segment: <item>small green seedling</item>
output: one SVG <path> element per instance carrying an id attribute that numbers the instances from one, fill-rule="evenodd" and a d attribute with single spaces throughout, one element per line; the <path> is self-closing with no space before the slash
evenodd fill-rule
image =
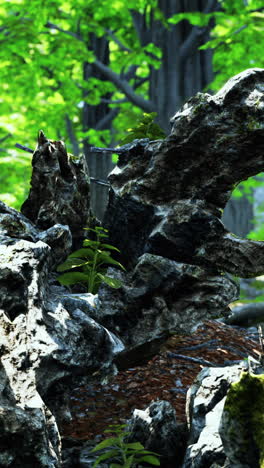
<path id="1" fill-rule="evenodd" d="M 114 265 L 124 270 L 126 269 L 117 261 L 111 257 L 111 251 L 121 252 L 116 247 L 102 242 L 104 238 L 107 238 L 107 230 L 101 227 L 96 227 L 95 229 L 89 228 L 84 229 L 94 232 L 97 240 L 84 239 L 83 243 L 83 247 L 69 255 L 65 262 L 58 266 L 57 271 L 61 272 L 78 268 L 83 271 L 72 271 L 64 273 L 58 277 L 58 281 L 63 285 L 69 286 L 79 283 L 87 285 L 87 289 L 89 293 L 96 294 L 102 282 L 107 284 L 113 288 L 119 288 L 122 284 L 119 280 L 106 275 L 107 266 Z"/>
<path id="2" fill-rule="evenodd" d="M 99 455 L 93 465 L 93 468 L 97 468 L 97 465 L 108 460 L 114 461 L 110 464 L 110 468 L 134 468 L 142 463 L 146 466 L 150 465 L 159 466 L 160 462 L 157 454 L 153 452 L 144 449 L 143 445 L 139 442 L 132 442 L 134 443 L 125 442 L 125 439 L 130 433 L 124 430 L 127 425 L 111 425 L 103 432 L 115 434 L 114 436 L 104 440 L 94 447 L 91 452 L 104 451 L 101 455 Z"/>
<path id="3" fill-rule="evenodd" d="M 158 113 L 153 112 L 148 114 L 144 112 L 142 119 L 137 122 L 135 127 L 127 129 L 127 136 L 122 139 L 121 143 L 124 144 L 132 142 L 135 139 L 149 138 L 151 140 L 164 139 L 166 135 L 162 129 L 154 121 Z"/>

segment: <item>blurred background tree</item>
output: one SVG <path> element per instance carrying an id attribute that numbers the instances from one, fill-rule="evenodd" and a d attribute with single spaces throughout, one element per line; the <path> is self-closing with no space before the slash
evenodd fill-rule
<path id="1" fill-rule="evenodd" d="M 50 139 L 65 139 L 70 152 L 76 155 L 84 153 L 88 160 L 91 176 L 105 179 L 113 164 L 109 154 L 92 154 L 90 146 L 116 146 L 143 113 L 157 112 L 157 123 L 169 134 L 169 119 L 187 99 L 199 91 L 215 92 L 233 75 L 251 67 L 264 67 L 262 35 L 264 17 L 262 0 L 111 0 L 67 0 L 7 0 L 0 8 L 0 85 L 1 89 L 0 108 L 1 115 L 0 132 L 0 198 L 10 205 L 19 208 L 27 193 L 30 176 L 30 156 L 15 150 L 15 142 L 34 148 L 38 129 L 42 128 Z M 245 236 L 251 228 L 253 213 L 252 203 L 246 195 L 250 192 L 253 201 L 252 182 L 248 181 L 235 191 L 240 200 L 231 202 L 224 215 L 224 222 L 236 234 Z M 107 196 L 107 188 L 93 186 L 93 206 L 98 217 L 102 218 Z"/>

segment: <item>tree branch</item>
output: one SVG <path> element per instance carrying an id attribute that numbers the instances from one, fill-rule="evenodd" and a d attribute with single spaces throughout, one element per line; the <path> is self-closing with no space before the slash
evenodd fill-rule
<path id="1" fill-rule="evenodd" d="M 186 40 L 183 43 L 180 48 L 180 60 L 182 64 L 191 56 L 193 52 L 197 51 L 197 46 L 200 45 L 202 37 L 209 29 L 209 25 L 203 28 L 196 26 L 194 26 Z M 208 0 L 206 7 L 202 13 L 206 14 L 217 10 L 217 4 L 216 0 Z"/>
<path id="2" fill-rule="evenodd" d="M 116 109 L 112 109 L 96 124 L 95 129 L 96 130 L 101 130 L 105 128 L 109 122 L 110 122 L 115 118 L 119 111 L 119 108 L 114 108 Z"/>
<path id="3" fill-rule="evenodd" d="M 128 99 L 125 98 L 113 100 L 104 98 L 101 98 L 101 103 L 112 104 L 119 104 L 128 102 Z"/>
<path id="4" fill-rule="evenodd" d="M 66 128 L 70 141 L 72 145 L 73 154 L 77 156 L 80 154 L 80 150 L 79 146 L 73 127 L 71 119 L 70 119 L 68 114 L 66 114 L 65 117 Z"/>
<path id="5" fill-rule="evenodd" d="M 136 72 L 138 68 L 138 65 L 131 65 L 128 70 L 124 75 L 124 78 L 128 81 L 133 78 L 135 77 Z"/>
<path id="6" fill-rule="evenodd" d="M 99 70 L 120 90 L 124 93 L 130 102 L 139 107 L 145 112 L 150 113 L 155 110 L 154 104 L 150 101 L 145 99 L 141 96 L 136 94 L 133 89 L 126 80 L 121 79 L 119 75 L 101 62 L 97 58 L 92 64 Z"/>
<path id="7" fill-rule="evenodd" d="M 84 42 L 84 41 L 81 35 L 80 35 L 68 30 L 65 30 L 57 25 L 53 23 L 49 22 L 47 22 L 44 26 L 50 29 L 54 29 L 59 31 L 63 33 L 72 37 L 73 37 L 79 41 Z"/>
<path id="8" fill-rule="evenodd" d="M 13 136 L 11 135 L 13 134 L 9 133 L 8 134 L 1 138 L 0 139 L 0 143 L 2 143 L 7 139 Z"/>
<path id="9" fill-rule="evenodd" d="M 133 89 L 126 80 L 122 79 L 119 74 L 115 72 L 110 68 L 97 59 L 91 63 L 110 81 L 120 90 L 123 92 L 130 102 L 140 108 L 144 111 L 148 113 L 155 111 L 154 104 L 150 101 L 145 99 L 141 96 L 136 94 Z M 65 30 L 54 24 L 49 22 L 45 23 L 45 27 L 52 28 L 71 36 L 80 41 L 84 42 L 83 38 L 79 35 L 70 31 Z"/>
<path id="10" fill-rule="evenodd" d="M 109 30 L 110 29 L 105 29 L 106 32 L 109 37 L 119 46 L 122 51 L 128 52 L 132 52 L 132 50 L 124 45 L 116 36 L 113 31 Z"/>

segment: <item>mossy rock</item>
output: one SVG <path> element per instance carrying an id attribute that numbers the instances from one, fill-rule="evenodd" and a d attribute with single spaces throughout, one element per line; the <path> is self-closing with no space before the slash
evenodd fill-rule
<path id="1" fill-rule="evenodd" d="M 223 444 L 225 452 L 231 463 L 238 467 L 259 468 L 264 468 L 264 375 L 253 375 L 247 372 L 243 372 L 240 379 L 237 383 L 232 384 L 228 392 L 220 424 L 219 431 Z"/>

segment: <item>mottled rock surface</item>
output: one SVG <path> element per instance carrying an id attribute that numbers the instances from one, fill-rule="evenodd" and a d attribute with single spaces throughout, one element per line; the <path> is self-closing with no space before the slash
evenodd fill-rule
<path id="1" fill-rule="evenodd" d="M 0 467 L 21 468 L 56 468 L 60 466 L 60 437 L 58 428 L 62 422 L 70 418 L 67 401 L 71 389 L 82 381 L 87 383 L 94 379 L 101 380 L 106 376 L 115 372 L 113 361 L 115 353 L 123 349 L 121 341 L 89 316 L 89 310 L 95 308 L 90 294 L 80 298 L 72 295 L 63 287 L 56 285 L 54 278 L 54 269 L 72 246 L 72 237 L 68 226 L 56 225 L 42 232 L 20 213 L 0 203 L 0 345 L 1 353 L 0 376 Z"/>
<path id="2" fill-rule="evenodd" d="M 219 426 L 222 415 L 227 392 L 231 384 L 239 380 L 241 372 L 245 369 L 246 363 L 241 365 L 224 368 L 204 368 L 198 375 L 192 386 L 187 393 L 187 400 L 186 407 L 188 424 L 190 432 L 187 449 L 182 468 L 197 468 L 212 467 L 214 463 L 221 467 L 229 465 L 219 432 Z"/>
<path id="3" fill-rule="evenodd" d="M 121 279 L 124 285 L 116 291 L 102 285 L 96 298 L 76 290 L 77 296 L 56 283 L 56 267 L 84 238 L 83 228 L 89 223 L 89 182 L 84 160 L 76 161 L 69 158 L 62 142 L 48 140 L 42 131 L 32 160 L 33 170 L 30 193 L 22 208 L 22 215 L 0 203 L 0 344 L 1 354 L 0 415 L 0 466 L 14 468 L 56 468 L 60 466 L 60 424 L 69 418 L 67 399 L 72 386 L 96 379 L 101 381 L 116 370 L 114 360 L 121 367 L 127 367 L 154 354 L 171 331 L 191 332 L 203 320 L 228 313 L 228 304 L 237 297 L 238 287 L 225 272 L 247 277 L 264 273 L 264 243 L 240 239 L 227 232 L 221 221 L 221 212 L 236 183 L 264 170 L 264 107 L 263 88 L 264 70 L 251 69 L 235 77 L 215 96 L 199 94 L 188 102 L 172 120 L 172 132 L 166 139 L 153 142 L 147 140 L 135 141 L 121 154 L 118 165 L 109 178 L 111 185 L 110 198 L 104 225 L 109 229 L 110 242 L 121 249 L 121 260 L 127 268 L 126 273 L 111 268 L 108 273 Z M 220 389 L 214 392 L 210 386 L 211 399 L 201 405 L 206 407 L 201 418 L 197 415 L 200 432 L 194 429 L 195 403 L 192 415 L 191 442 L 185 460 L 186 468 L 192 452 L 202 467 L 204 462 L 220 464 L 225 460 L 219 444 L 220 440 L 213 425 L 214 441 L 210 454 L 204 454 L 203 449 L 206 438 L 206 418 L 210 424 L 212 412 L 220 409 L 230 378 L 220 376 Z"/>
<path id="4" fill-rule="evenodd" d="M 256 276 L 264 272 L 264 243 L 239 239 L 226 230 L 221 221 L 222 210 L 227 202 L 235 185 L 244 180 L 264 170 L 264 69 L 250 69 L 234 77 L 214 96 L 199 93 L 187 102 L 183 108 L 173 117 L 171 134 L 165 140 L 152 142 L 140 141 L 127 152 L 121 155 L 117 166 L 108 177 L 112 187 L 105 222 L 110 231 L 110 240 L 122 250 L 122 259 L 127 266 L 134 266 L 141 255 L 146 252 L 167 257 L 178 262 L 198 265 L 214 272 L 225 271 L 244 277 Z"/>
<path id="5" fill-rule="evenodd" d="M 132 433 L 128 438 L 128 442 L 133 442 L 140 441 L 146 449 L 154 452 L 160 455 L 160 460 L 162 464 L 172 464 L 176 467 L 180 467 L 182 464 L 182 460 L 185 449 L 186 435 L 186 428 L 184 424 L 177 424 L 175 409 L 166 401 L 157 401 L 150 404 L 150 406 L 144 410 L 134 410 L 132 418 L 128 422 L 127 430 Z"/>
<path id="6" fill-rule="evenodd" d="M 225 452 L 231 462 L 231 466 L 239 468 L 252 468 L 264 466 L 264 442 L 263 419 L 264 397 L 264 374 L 260 375 L 253 375 L 248 372 L 244 372 L 238 382 L 232 384 L 228 392 L 220 422 L 219 431 L 223 444 Z"/>
<path id="7" fill-rule="evenodd" d="M 83 227 L 88 225 L 90 209 L 90 198 L 88 169 L 85 158 L 75 159 L 71 158 L 67 153 L 65 145 L 62 141 L 55 141 L 47 139 L 41 130 L 38 139 L 38 144 L 32 158 L 32 175 L 30 192 L 28 197 L 21 207 L 21 212 L 38 227 L 45 230 L 56 224 L 68 225 L 73 236 L 74 244 L 78 245 L 84 236 Z"/>

